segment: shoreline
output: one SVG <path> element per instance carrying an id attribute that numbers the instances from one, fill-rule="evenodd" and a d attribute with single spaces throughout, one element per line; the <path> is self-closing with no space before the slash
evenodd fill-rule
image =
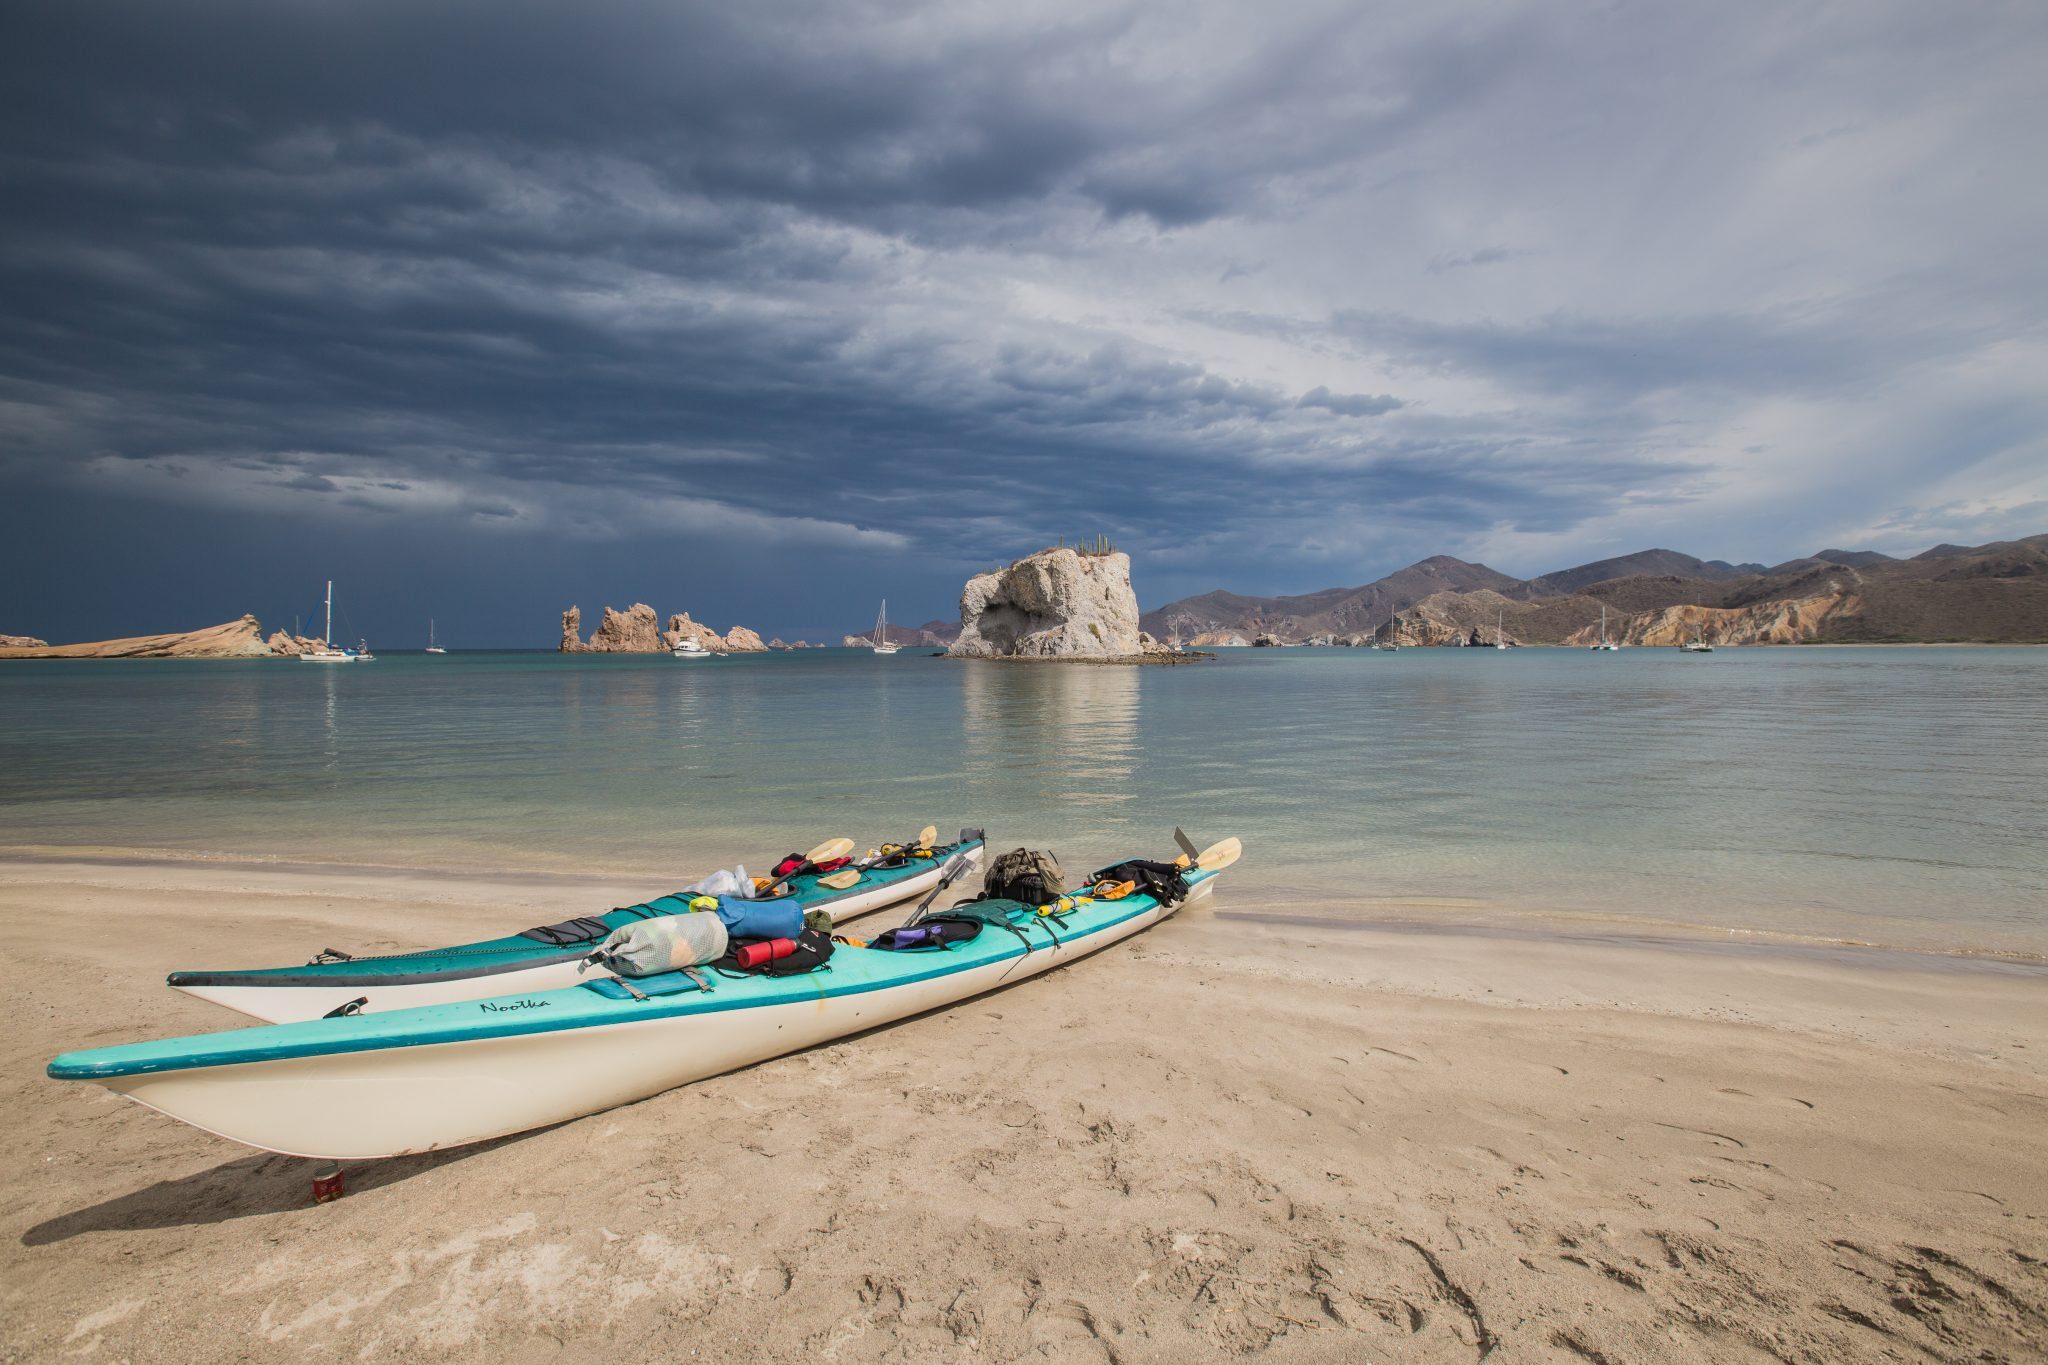
<path id="1" fill-rule="evenodd" d="M 669 871 L 612 866 L 490 867 L 483 861 L 392 863 L 294 857 L 237 851 L 110 845 L 0 844 L 0 884 L 92 884 L 133 889 L 276 889 L 278 894 L 383 900 L 415 898 L 425 902 L 528 905 L 583 914 L 604 898 L 630 904 L 732 864 L 734 859 L 698 859 Z M 1997 964 L 2048 971 L 2048 951 L 1983 944 L 1936 945 L 1803 931 L 1710 925 L 1695 921 L 1542 902 L 1426 895 L 1340 893 L 1332 887 L 1267 882 L 1252 902 L 1241 889 L 1235 903 L 1260 907 L 1229 912 L 1260 923 L 1323 926 L 1342 933 L 1409 933 L 1566 943 L 1626 942 L 1650 950 L 1862 955 L 1958 965 Z"/>
<path id="2" fill-rule="evenodd" d="M 310 1162 L 250 1152 L 83 1085 L 47 1081 L 41 1064 L 67 1046 L 237 1027 L 238 1016 L 162 988 L 161 972 L 213 960 L 288 961 L 331 940 L 401 950 L 497 930 L 586 885 L 420 882 L 249 868 L 138 894 L 132 868 L 30 869 L 0 861 L 1 984 L 18 1004 L 0 1094 L 18 1156 L 0 1179 L 0 1356 L 270 1361 L 324 1354 L 522 1361 L 625 1351 L 674 1355 L 677 1329 L 726 1358 L 1022 1356 L 1135 1362 L 1265 1350 L 1287 1360 L 1587 1357 L 1655 1361 L 2030 1353 L 2048 1316 L 2048 997 L 2039 970 L 1732 951 L 1381 925 L 1335 935 L 1241 881 L 1129 942 L 1011 989 L 557 1127 L 470 1148 L 349 1167 L 346 1199 L 313 1206 Z"/>

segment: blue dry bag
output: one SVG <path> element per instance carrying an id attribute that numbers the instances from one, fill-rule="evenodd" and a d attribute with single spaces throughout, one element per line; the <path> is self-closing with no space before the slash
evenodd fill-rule
<path id="1" fill-rule="evenodd" d="M 800 901 L 793 896 L 768 900 L 754 900 L 720 895 L 717 913 L 732 939 L 797 939 L 804 929 L 804 913 Z"/>

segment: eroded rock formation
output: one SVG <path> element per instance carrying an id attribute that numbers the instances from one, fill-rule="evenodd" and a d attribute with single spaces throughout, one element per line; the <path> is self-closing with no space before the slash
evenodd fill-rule
<path id="1" fill-rule="evenodd" d="M 295 635 L 279 630 L 269 636 L 266 643 L 272 653 L 284 657 L 296 657 L 325 647 L 322 640 Z"/>
<path id="2" fill-rule="evenodd" d="M 756 632 L 747 627 L 735 625 L 724 638 L 722 645 L 729 652 L 766 652 L 769 647 Z"/>
<path id="3" fill-rule="evenodd" d="M 1831 583 L 1831 591 L 1796 599 L 1780 599 L 1734 608 L 1681 605 L 1617 618 L 1610 615 L 1607 635 L 1618 644 L 1645 646 L 1676 646 L 1698 637 L 1714 645 L 1785 644 L 1808 642 L 1824 636 L 1831 622 L 1861 614 L 1864 605 L 1856 594 Z M 1590 646 L 1599 640 L 1600 629 L 1597 623 L 1568 635 L 1566 645 Z"/>
<path id="4" fill-rule="evenodd" d="M 47 642 L 34 637 L 10 635 L 0 635 L 0 648 L 35 649 L 48 648 Z"/>
<path id="5" fill-rule="evenodd" d="M 1061 547 L 1039 551 L 1001 570 L 976 576 L 966 584 L 961 601 L 961 634 L 947 651 L 954 657 L 1061 659 L 1136 658 L 1165 651 L 1139 630 L 1137 600 L 1131 582 L 1129 557 L 1119 552 L 1085 553 Z"/>
<path id="6" fill-rule="evenodd" d="M 717 653 L 764 652 L 769 648 L 752 629 L 738 625 L 722 637 L 709 627 L 693 620 L 687 612 L 671 613 L 664 628 L 654 608 L 639 602 L 623 612 L 608 607 L 588 642 L 580 640 L 580 609 L 572 606 L 562 614 L 561 652 L 632 653 L 667 653 L 686 640 L 693 640 L 706 651 Z"/>
<path id="7" fill-rule="evenodd" d="M 623 613 L 607 606 L 601 621 L 584 648 L 584 652 L 619 653 L 656 653 L 663 649 L 659 619 L 653 607 L 643 603 L 635 603 Z"/>
<path id="8" fill-rule="evenodd" d="M 66 645 L 0 646 L 0 658 L 234 658 L 271 656 L 273 652 L 262 636 L 260 624 L 252 614 L 236 620 L 200 630 Z"/>
<path id="9" fill-rule="evenodd" d="M 724 652 L 726 648 L 724 640 L 708 626 L 695 622 L 687 612 L 673 614 L 669 617 L 666 629 L 661 633 L 660 648 L 672 650 L 686 640 L 693 640 L 704 650 L 715 653 Z"/>

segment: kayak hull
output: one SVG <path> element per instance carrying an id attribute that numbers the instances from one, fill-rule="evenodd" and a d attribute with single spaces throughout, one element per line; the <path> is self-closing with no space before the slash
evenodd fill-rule
<path id="1" fill-rule="evenodd" d="M 537 949 L 537 956 L 505 962 L 482 955 L 450 970 L 436 972 L 432 954 L 417 955 L 423 969 L 410 977 L 352 972 L 353 963 L 324 964 L 303 969 L 235 972 L 177 972 L 166 983 L 188 995 L 265 1022 L 286 1023 L 322 1019 L 343 1008 L 372 1013 L 563 989 L 613 974 L 606 968 L 584 964 L 593 943 L 549 953 Z M 909 876 L 853 887 L 843 894 L 806 901 L 831 912 L 837 925 L 925 894 L 935 887 L 954 854 L 948 852 Z M 975 843 L 958 848 L 973 867 L 982 859 L 982 845 Z"/>
<path id="2" fill-rule="evenodd" d="M 322 1035 L 342 1049 L 262 1060 L 179 1066 L 175 1057 L 98 1061 L 133 1048 L 69 1055 L 50 1064 L 53 1077 L 97 1080 L 108 1089 L 208 1132 L 258 1148 L 291 1155 L 341 1160 L 378 1158 L 464 1145 L 560 1123 L 660 1094 L 672 1088 L 942 1007 L 1034 976 L 1127 939 L 1174 911 L 1137 896 L 1129 909 L 1061 934 L 1031 933 L 1032 946 L 984 951 L 972 961 L 948 962 L 959 952 L 907 954 L 847 948 L 833 958 L 848 969 L 838 983 L 821 973 L 774 982 L 773 1000 L 749 1000 L 749 983 L 721 981 L 712 993 L 593 1003 L 585 989 L 461 1004 L 373 1021 L 346 1019 L 172 1041 L 212 1047 L 208 1058 L 237 1056 L 234 1047 L 319 1046 Z M 473 1011 L 530 1018 L 532 1030 L 418 1043 L 401 1039 L 409 1026 L 432 1038 L 453 1032 L 452 1016 Z M 339 1030 L 363 1030 L 375 1024 L 401 1040 L 356 1048 Z M 315 1039 L 313 1043 L 270 1044 L 260 1034 Z M 1212 876 L 1195 884 L 1195 897 L 1211 892 Z M 731 987 L 738 998 L 723 1005 L 716 997 Z M 493 1019 L 476 1027 L 516 1028 Z M 1016 941 L 1000 928 L 982 934 Z"/>

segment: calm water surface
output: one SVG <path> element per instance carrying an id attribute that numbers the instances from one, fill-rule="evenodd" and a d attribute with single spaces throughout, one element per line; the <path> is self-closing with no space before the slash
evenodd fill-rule
<path id="1" fill-rule="evenodd" d="M 517 654 L 387 655 L 370 665 L 197 661 L 0 662 L 0 845 L 73 845 L 453 868 L 643 871 L 657 881 L 739 857 L 753 862 L 842 833 L 865 843 L 935 825 L 985 824 L 996 844 L 1052 847 L 1074 871 L 1124 853 L 1167 853 L 1176 823 L 1202 842 L 1236 832 L 1251 850 L 1233 903 L 1312 904 L 1364 916 L 1453 919 L 1567 913 L 1930 947 L 2048 952 L 2048 650 L 1935 648 L 1723 650 L 1697 658 L 1670 650 L 1226 651 L 1216 663 L 1168 669 L 978 664 L 837 650 L 700 661 Z"/>

